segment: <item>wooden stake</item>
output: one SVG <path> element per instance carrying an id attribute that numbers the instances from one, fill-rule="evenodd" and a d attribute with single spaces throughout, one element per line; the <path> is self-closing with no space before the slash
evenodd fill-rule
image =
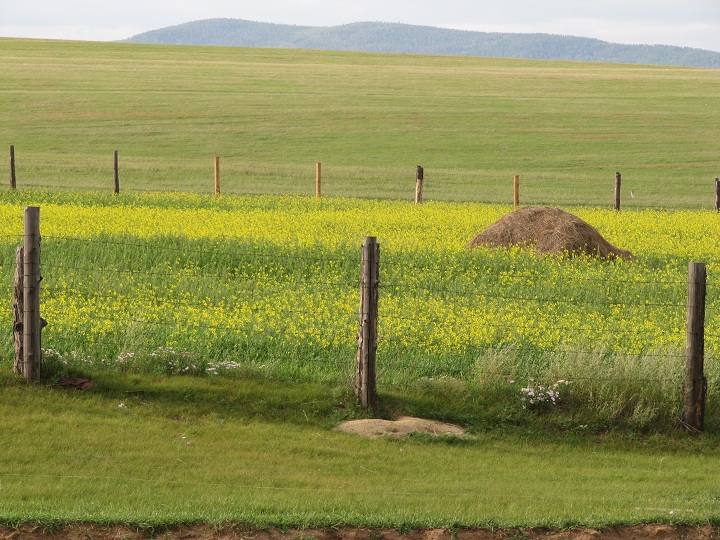
<path id="1" fill-rule="evenodd" d="M 367 236 L 363 244 L 361 266 L 361 298 L 359 318 L 358 346 L 356 372 L 356 395 L 360 402 L 362 407 L 371 409 L 375 411 L 377 407 L 376 372 L 375 368 L 377 344 L 378 310 L 379 260 L 380 249 L 376 237 Z"/>
<path id="2" fill-rule="evenodd" d="M 321 163 L 317 161 L 316 166 L 316 198 L 320 198 L 321 196 Z"/>
<path id="3" fill-rule="evenodd" d="M 616 171 L 615 176 L 615 198 L 614 208 L 617 212 L 620 210 L 621 192 L 621 173 Z"/>
<path id="4" fill-rule="evenodd" d="M 423 192 L 424 170 L 422 166 L 418 165 L 416 169 L 416 179 L 415 202 L 417 205 L 422 203 Z"/>
<path id="5" fill-rule="evenodd" d="M 23 279 L 24 277 L 24 263 L 23 258 L 24 250 L 24 246 L 19 246 L 16 251 L 16 267 L 14 283 L 13 308 L 13 331 L 15 355 L 14 358 L 14 372 L 18 374 L 23 374 L 24 369 L 23 340 L 24 295 Z"/>
<path id="6" fill-rule="evenodd" d="M 518 208 L 520 204 L 519 189 L 519 175 L 515 175 L 514 178 L 514 209 Z"/>
<path id="7" fill-rule="evenodd" d="M 695 433 L 703 431 L 705 407 L 705 401 L 707 390 L 707 381 L 704 375 L 704 330 L 706 287 L 706 268 L 705 263 L 699 262 L 689 262 L 686 337 L 686 375 L 684 387 L 684 406 L 683 423 L 687 431 Z"/>
<path id="8" fill-rule="evenodd" d="M 216 197 L 220 194 L 220 160 L 219 156 L 215 156 L 214 161 L 214 191 Z"/>
<path id="9" fill-rule="evenodd" d="M 15 161 L 15 156 L 14 145 L 10 145 L 10 185 L 11 189 L 16 189 L 16 182 Z"/>
<path id="10" fill-rule="evenodd" d="M 120 191 L 119 182 L 119 169 L 118 156 L 118 152 L 119 151 L 115 150 L 113 155 L 114 159 L 114 194 L 118 195 Z"/>
<path id="11" fill-rule="evenodd" d="M 716 212 L 720 211 L 720 178 L 716 178 L 715 181 L 715 210 Z"/>
<path id="12" fill-rule="evenodd" d="M 26 381 L 37 381 L 40 377 L 41 355 L 40 285 L 40 246 L 39 207 L 25 207 L 24 220 L 23 284 L 23 373 Z"/>

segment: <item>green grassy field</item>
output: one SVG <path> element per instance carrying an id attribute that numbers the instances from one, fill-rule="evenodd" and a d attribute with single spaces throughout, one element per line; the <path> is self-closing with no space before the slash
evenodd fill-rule
<path id="1" fill-rule="evenodd" d="M 189 522 L 242 523 L 259 527 L 352 526 L 411 528 L 428 527 L 539 527 L 604 526 L 647 522 L 699 524 L 718 522 L 718 444 L 684 437 L 649 439 L 608 436 L 600 438 L 550 431 L 513 431 L 479 434 L 471 441 L 414 437 L 404 440 L 371 440 L 332 431 L 333 421 L 353 414 L 352 398 L 323 385 L 290 385 L 232 379 L 98 377 L 93 391 L 82 393 L 50 388 L 15 386 L 4 380 L 0 410 L 2 465 L 0 469 L 0 524 L 32 520 L 52 527 L 65 522 L 126 523 L 155 528 Z"/>
<path id="2" fill-rule="evenodd" d="M 720 71 L 714 70 L 468 58 L 226 48 L 171 47 L 16 40 L 0 41 L 4 83 L 0 89 L 0 145 L 15 145 L 18 181 L 24 187 L 51 186 L 86 189 L 113 189 L 112 152 L 119 151 L 121 189 L 213 191 L 213 156 L 220 156 L 223 192 L 314 194 L 315 162 L 323 162 L 324 192 L 328 195 L 412 199 L 416 164 L 426 167 L 425 198 L 452 201 L 512 202 L 512 175 L 521 175 L 522 202 L 611 206 L 615 171 L 623 172 L 626 206 L 709 208 L 713 203 L 713 179 L 720 175 L 718 160 L 720 109 Z"/>
<path id="3" fill-rule="evenodd" d="M 712 207 L 712 180 L 717 172 L 720 71 L 690 69 L 293 51 L 66 43 L 0 39 L 4 81 L 0 91 L 0 144 L 15 144 L 19 190 L 0 192 L 0 264 L 5 302 L 0 321 L 9 329 L 10 285 L 23 205 L 40 204 L 43 241 L 43 312 L 50 322 L 44 333 L 46 380 L 28 387 L 11 373 L 10 336 L 0 350 L 0 522 L 125 522 L 143 526 L 199 521 L 245 523 L 258 526 L 553 527 L 649 522 L 718 524 L 719 337 L 715 277 L 720 237 Z M 332 431 L 338 420 L 363 417 L 350 393 L 356 329 L 359 244 L 366 233 L 379 236 L 384 264 L 379 416 L 411 414 L 465 425 L 475 439 L 364 440 Z M 468 253 L 465 243 L 509 207 L 468 203 L 510 201 L 513 174 L 521 174 L 523 202 L 564 204 L 638 257 L 635 264 L 546 260 L 516 251 Z M 706 435 L 688 438 L 679 427 L 686 269 L 690 260 L 706 260 L 710 268 L 707 367 L 710 384 Z M 540 374 L 545 382 L 572 378 L 559 406 L 526 407 L 521 388 Z M 315 162 L 322 161 L 327 198 L 207 196 L 212 189 L 214 155 L 220 155 L 224 194 L 313 194 Z M 379 199 L 412 199 L 416 164 L 425 166 L 427 204 L 420 206 Z M 614 171 L 622 170 L 629 212 L 609 212 Z M 60 375 L 90 376 L 95 384 L 88 392 L 67 392 L 56 385 Z M 120 151 L 122 195 L 112 197 L 112 150 Z M 641 210 L 646 207 L 690 208 L 694 211 Z"/>

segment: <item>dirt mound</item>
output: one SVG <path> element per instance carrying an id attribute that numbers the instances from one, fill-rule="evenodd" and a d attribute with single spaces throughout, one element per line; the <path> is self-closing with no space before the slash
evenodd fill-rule
<path id="1" fill-rule="evenodd" d="M 470 243 L 468 247 L 472 249 L 481 246 L 494 247 L 507 247 L 513 245 L 532 248 L 541 254 L 576 255 L 585 255 L 601 257 L 610 260 L 619 258 L 631 261 L 635 259 L 630 252 L 613 246 L 593 227 L 574 215 L 557 208 L 543 207 L 525 207 L 507 214 L 478 234 Z"/>
<path id="2" fill-rule="evenodd" d="M 364 419 L 347 421 L 340 424 L 337 429 L 344 432 L 375 438 L 384 436 L 399 437 L 415 433 L 423 433 L 435 436 L 452 435 L 461 437 L 465 436 L 465 431 L 457 426 L 436 421 L 410 417 L 402 417 L 395 421 L 379 419 Z"/>

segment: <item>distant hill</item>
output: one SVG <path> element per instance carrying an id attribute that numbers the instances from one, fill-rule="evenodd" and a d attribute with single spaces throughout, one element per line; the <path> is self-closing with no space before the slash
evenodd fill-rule
<path id="1" fill-rule="evenodd" d="M 720 52 L 692 48 L 663 45 L 627 45 L 611 43 L 597 39 L 544 34 L 494 33 L 454 30 L 433 27 L 391 23 L 365 22 L 328 27 L 296 26 L 254 22 L 236 19 L 210 19 L 192 22 L 138 34 L 124 41 L 134 43 L 312 49 L 433 55 L 472 56 L 618 63 L 720 68 Z"/>

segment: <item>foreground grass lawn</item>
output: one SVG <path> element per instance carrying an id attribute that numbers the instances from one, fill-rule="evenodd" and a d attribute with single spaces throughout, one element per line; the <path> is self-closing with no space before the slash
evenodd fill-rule
<path id="1" fill-rule="evenodd" d="M 67 391 L 55 386 L 25 386 L 6 374 L 0 402 L 0 515 L 5 523 L 21 521 L 62 521 L 121 522 L 159 525 L 195 521 L 311 526 L 351 525 L 405 527 L 602 525 L 647 522 L 700 523 L 719 522 L 720 474 L 717 468 L 720 450 L 713 438 L 686 438 L 678 434 L 643 438 L 613 434 L 603 436 L 551 433 L 535 427 L 478 434 L 472 440 L 416 438 L 369 440 L 331 430 L 340 419 L 359 415 L 348 391 L 320 385 L 284 385 L 256 380 L 187 377 L 98 379 L 89 392 Z M 406 411 L 402 397 L 385 395 L 380 399 Z"/>

